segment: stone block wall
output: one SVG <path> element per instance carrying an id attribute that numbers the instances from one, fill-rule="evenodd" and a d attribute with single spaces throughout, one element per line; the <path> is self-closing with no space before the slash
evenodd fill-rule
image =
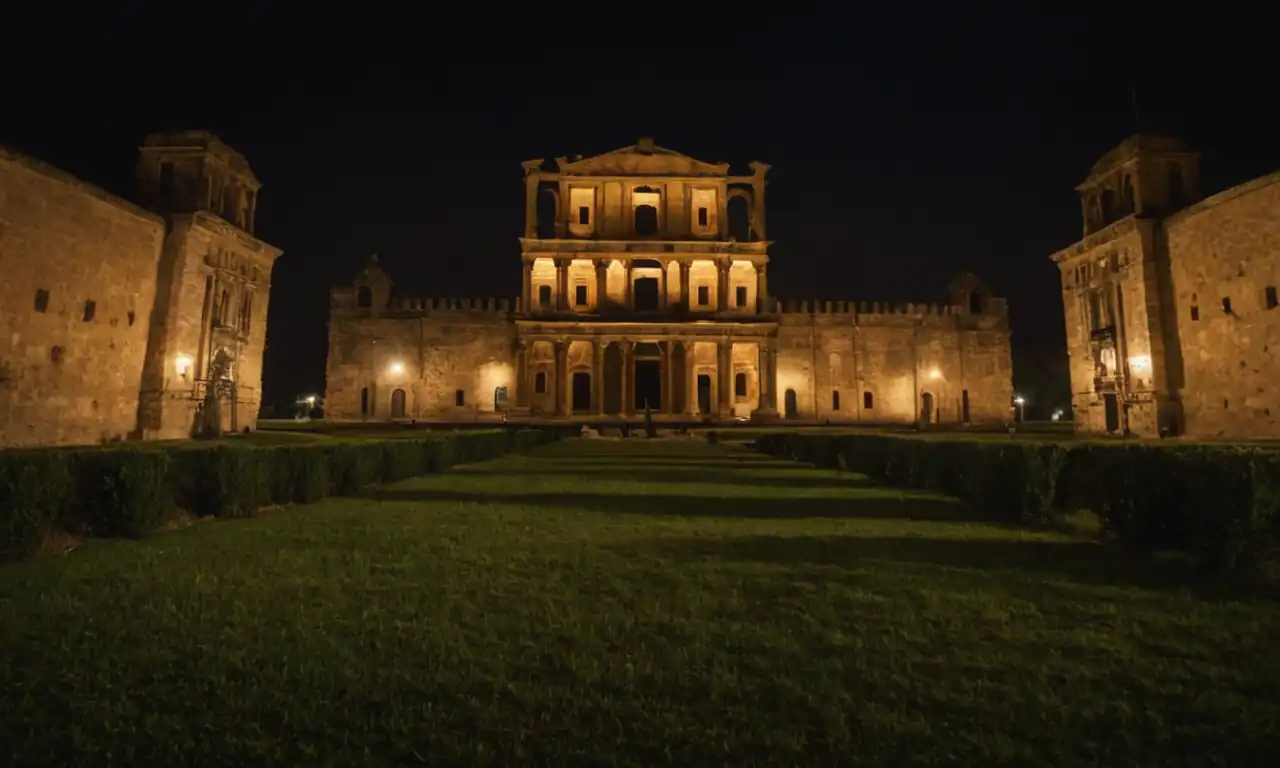
<path id="1" fill-rule="evenodd" d="M 1280 173 L 1275 173 L 1214 196 L 1166 220 L 1165 229 L 1170 258 L 1178 340 L 1182 350 L 1183 381 L 1181 395 L 1187 437 L 1280 437 L 1280 301 L 1276 295 L 1280 288 Z"/>
<path id="2" fill-rule="evenodd" d="M 156 289 L 156 272 L 165 235 L 163 219 L 31 158 L 0 148 L 0 297 L 0 447 L 46 444 L 86 444 L 129 437 L 136 430 L 140 386 Z"/>

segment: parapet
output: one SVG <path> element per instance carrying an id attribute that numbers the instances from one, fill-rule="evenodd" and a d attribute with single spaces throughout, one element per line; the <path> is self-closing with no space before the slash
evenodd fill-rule
<path id="1" fill-rule="evenodd" d="M 518 300 L 513 298 L 454 298 L 432 297 L 406 297 L 392 296 L 385 299 L 385 306 L 375 307 L 372 292 L 361 295 L 362 286 L 331 288 L 330 301 L 331 308 L 349 315 L 393 318 L 416 317 L 445 314 L 491 315 L 496 318 L 505 318 L 518 309 Z"/>
<path id="2" fill-rule="evenodd" d="M 421 297 L 393 297 L 390 301 L 389 309 L 393 311 L 426 313 L 455 312 L 506 314 L 515 311 L 518 301 L 512 298 L 455 298 Z"/>
<path id="3" fill-rule="evenodd" d="M 778 300 L 777 305 L 779 314 L 842 315 L 905 315 L 914 316 L 929 315 L 942 316 L 963 314 L 961 307 L 932 303 L 905 303 L 870 301 L 822 301 L 800 300 Z"/>

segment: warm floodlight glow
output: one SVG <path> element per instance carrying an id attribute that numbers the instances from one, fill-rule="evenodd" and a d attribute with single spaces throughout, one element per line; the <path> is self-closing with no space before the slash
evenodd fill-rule
<path id="1" fill-rule="evenodd" d="M 397 361 L 390 364 L 389 371 L 391 375 L 398 375 L 403 374 L 404 370 L 404 365 L 401 361 Z"/>
<path id="2" fill-rule="evenodd" d="M 194 361 L 189 355 L 180 354 L 175 357 L 175 367 L 179 376 L 185 380 L 189 376 Z"/>
<path id="3" fill-rule="evenodd" d="M 929 371 L 927 375 L 929 379 L 933 380 L 937 380 L 941 378 L 942 374 L 938 367 L 934 367 Z"/>
<path id="4" fill-rule="evenodd" d="M 305 398 L 307 405 L 314 406 L 317 399 L 315 395 L 310 395 Z"/>
<path id="5" fill-rule="evenodd" d="M 1150 356 L 1146 355 L 1138 355 L 1129 358 L 1129 363 L 1131 371 L 1135 374 L 1146 373 L 1150 371 L 1152 362 Z"/>
<path id="6" fill-rule="evenodd" d="M 1025 399 L 1019 395 L 1014 397 L 1014 405 L 1021 406 L 1025 404 Z"/>

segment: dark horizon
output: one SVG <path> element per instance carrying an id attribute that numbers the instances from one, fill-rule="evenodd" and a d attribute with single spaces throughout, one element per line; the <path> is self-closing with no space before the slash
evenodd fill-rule
<path id="1" fill-rule="evenodd" d="M 1262 25 L 1240 20 L 1217 31 L 1212 19 L 1146 19 L 1130 33 L 1107 33 L 1095 19 L 992 18 L 894 20 L 838 17 L 772 20 L 766 32 L 707 48 L 560 50 L 503 41 L 484 47 L 455 41 L 466 60 L 393 44 L 389 39 L 344 39 L 340 51 L 312 52 L 274 39 L 281 33 L 263 18 L 237 29 L 238 46 L 261 57 L 213 57 L 204 73 L 185 65 L 156 71 L 156 60 L 188 61 L 196 41 L 142 43 L 136 18 L 88 19 L 48 43 L 49 69 L 16 86 L 0 140 L 111 191 L 132 198 L 136 147 L 148 133 L 189 128 L 209 129 L 246 157 L 263 183 L 257 236 L 285 250 L 273 273 L 263 403 L 280 404 L 323 389 L 328 289 L 350 281 L 371 253 L 377 253 L 403 295 L 510 298 L 519 292 L 518 243 L 524 220 L 521 160 L 602 153 L 650 135 L 659 145 L 708 161 L 769 162 L 770 292 L 783 299 L 938 300 L 955 273 L 971 270 L 1010 303 L 1016 390 L 1028 395 L 1032 414 L 1069 404 L 1058 272 L 1048 256 L 1081 238 L 1080 208 L 1074 190 L 1100 156 L 1135 132 L 1177 135 L 1201 153 L 1206 195 L 1280 168 L 1276 118 L 1246 82 L 1265 66 Z M 642 62 L 635 67 L 610 67 L 612 61 Z"/>

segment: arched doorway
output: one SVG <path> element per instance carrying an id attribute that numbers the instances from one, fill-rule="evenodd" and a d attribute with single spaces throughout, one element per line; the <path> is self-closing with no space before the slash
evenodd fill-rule
<path id="1" fill-rule="evenodd" d="M 961 408 L 961 418 L 963 423 L 967 424 L 971 422 L 970 413 L 970 405 L 969 394 L 967 389 L 962 391 Z"/>
<path id="2" fill-rule="evenodd" d="M 390 411 L 390 418 L 395 419 L 404 418 L 406 409 L 406 395 L 405 390 L 398 388 L 393 391 L 391 398 Z"/>
<path id="3" fill-rule="evenodd" d="M 494 397 L 494 408 L 496 412 L 501 412 L 506 409 L 508 402 L 508 387 L 504 386 L 499 386 L 495 388 Z"/>
<path id="4" fill-rule="evenodd" d="M 578 371 L 572 374 L 572 412 L 577 413 L 584 413 L 590 411 L 592 390 L 590 372 Z"/>
<path id="5" fill-rule="evenodd" d="M 366 387 L 361 389 L 360 396 L 360 414 L 362 418 L 366 418 L 370 415 L 369 406 L 369 389 Z"/>
<path id="6" fill-rule="evenodd" d="M 933 422 L 934 399 L 932 393 L 926 392 L 922 394 L 920 418 L 921 423 L 927 425 Z"/>
<path id="7" fill-rule="evenodd" d="M 793 389 L 786 389 L 784 396 L 784 410 L 785 418 L 789 420 L 794 420 L 798 418 L 798 404 L 796 391 Z"/>

